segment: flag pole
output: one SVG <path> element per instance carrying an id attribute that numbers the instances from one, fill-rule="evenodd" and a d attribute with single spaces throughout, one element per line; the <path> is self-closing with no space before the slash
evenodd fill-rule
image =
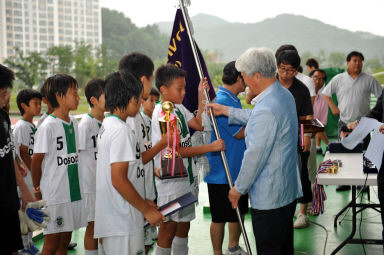
<path id="1" fill-rule="evenodd" d="M 199 57 L 197 53 L 196 46 L 190 30 L 190 26 L 189 21 L 186 14 L 184 2 L 186 0 L 179 0 L 180 6 L 183 16 L 186 28 L 188 34 L 192 49 L 193 55 L 195 60 L 199 75 L 200 79 L 204 79 L 204 74 Z M 240 211 L 237 205 L 236 212 L 237 216 L 241 230 L 248 254 L 253 255 L 250 247 L 249 242 L 241 216 Z M 232 179 L 230 173 L 225 153 L 226 152 L 222 151 L 220 152 L 226 175 L 230 189 L 232 189 L 233 185 Z M 212 111 L 209 108 L 210 114 L 210 118 L 213 125 L 214 131 L 217 139 L 221 139 L 220 133 L 219 133 L 215 117 Z M 204 92 L 207 102 L 210 102 L 210 98 L 207 90 L 204 88 Z"/>

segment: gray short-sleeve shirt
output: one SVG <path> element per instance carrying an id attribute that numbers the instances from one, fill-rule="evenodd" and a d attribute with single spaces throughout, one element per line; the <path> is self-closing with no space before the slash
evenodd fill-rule
<path id="1" fill-rule="evenodd" d="M 330 82 L 323 90 L 322 94 L 330 97 L 334 94 L 336 94 L 338 102 L 338 107 L 340 111 L 340 120 L 346 123 L 352 122 L 359 119 L 370 111 L 370 98 L 372 93 L 378 98 L 381 94 L 383 89 L 378 81 L 372 76 L 365 73 L 361 72 L 355 80 L 350 76 L 348 72 L 344 72 L 335 76 Z"/>

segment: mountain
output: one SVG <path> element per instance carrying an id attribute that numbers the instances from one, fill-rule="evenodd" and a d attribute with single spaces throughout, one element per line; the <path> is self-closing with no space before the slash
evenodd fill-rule
<path id="1" fill-rule="evenodd" d="M 340 52 L 347 53 L 353 50 L 361 51 L 365 55 L 367 59 L 376 58 L 382 58 L 384 55 L 384 37 L 365 32 L 354 32 L 326 24 L 318 20 L 308 18 L 300 15 L 284 14 L 255 23 L 232 23 L 211 15 L 199 14 L 191 18 L 195 32 L 194 36 L 200 48 L 220 51 L 223 60 L 228 61 L 236 58 L 249 47 L 259 47 L 264 46 L 270 48 L 274 51 L 282 44 L 292 44 L 296 46 L 300 54 L 310 52 L 316 56 L 322 49 L 327 55 L 331 52 Z M 171 22 L 163 22 L 155 24 L 159 27 L 161 32 L 165 34 L 169 37 L 172 29 L 173 21 Z"/>

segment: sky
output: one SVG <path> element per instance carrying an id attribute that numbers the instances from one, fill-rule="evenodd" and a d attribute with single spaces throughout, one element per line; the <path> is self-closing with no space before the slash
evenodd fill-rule
<path id="1" fill-rule="evenodd" d="M 353 31 L 361 31 L 370 32 L 374 34 L 384 36 L 384 0 L 369 0 L 365 1 L 357 0 L 322 0 L 318 1 L 302 0 L 265 0 L 261 1 L 255 0 L 190 0 L 192 5 L 188 7 L 190 16 L 202 13 L 217 16 L 231 22 L 254 23 L 261 21 L 267 18 L 272 18 L 280 14 L 286 13 L 300 15 L 319 20 L 325 23 Z M 165 21 L 173 21 L 177 6 L 179 2 L 178 0 L 100 0 L 101 6 L 117 10 L 124 13 L 127 17 L 131 18 L 132 22 L 141 27 L 158 22 Z"/>

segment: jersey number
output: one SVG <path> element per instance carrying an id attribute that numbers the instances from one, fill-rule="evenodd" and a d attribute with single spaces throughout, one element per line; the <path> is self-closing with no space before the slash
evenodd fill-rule
<path id="1" fill-rule="evenodd" d="M 92 136 L 91 138 L 93 141 L 94 148 L 96 148 L 96 139 L 97 137 L 96 136 Z"/>
<path id="2" fill-rule="evenodd" d="M 62 142 L 63 137 L 61 136 L 59 137 L 57 137 L 57 150 L 62 150 L 63 148 L 63 140 Z"/>

